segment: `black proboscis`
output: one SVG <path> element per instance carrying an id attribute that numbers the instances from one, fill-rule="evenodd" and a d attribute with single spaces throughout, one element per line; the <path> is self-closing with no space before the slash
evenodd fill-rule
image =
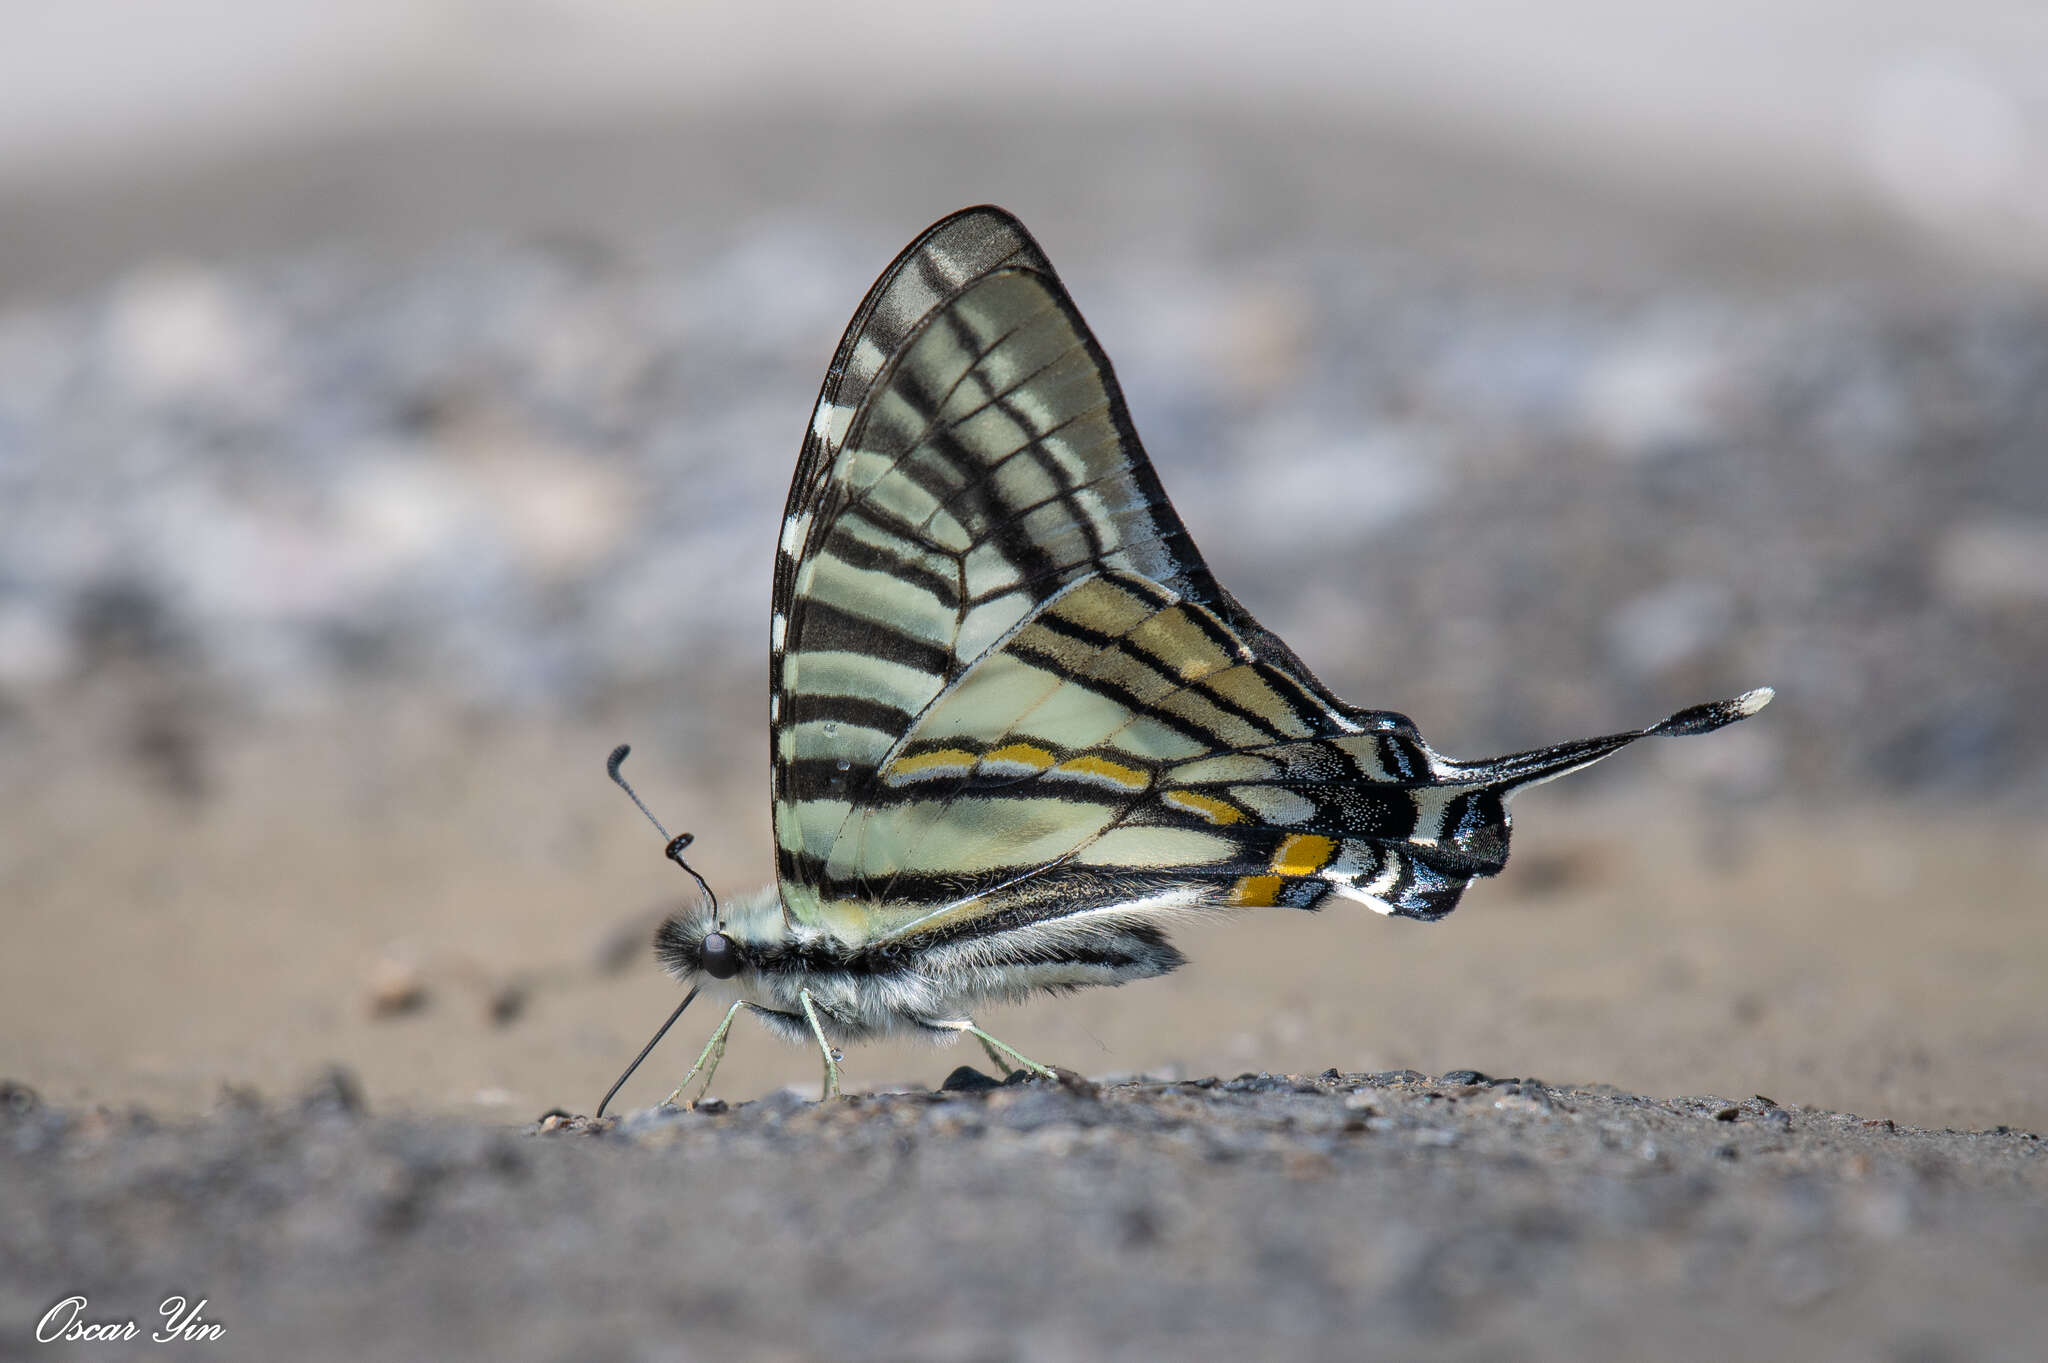
<path id="1" fill-rule="evenodd" d="M 701 986 L 691 989 L 670 1016 L 662 1025 L 606 1093 L 596 1109 L 595 1116 L 601 1119 L 610 1101 L 679 1018 L 696 996 Z"/>

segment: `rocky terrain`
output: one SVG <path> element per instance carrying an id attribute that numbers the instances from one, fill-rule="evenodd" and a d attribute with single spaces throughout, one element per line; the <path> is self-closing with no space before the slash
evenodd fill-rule
<path id="1" fill-rule="evenodd" d="M 31 1356 L 18 1328 L 69 1291 L 87 1295 L 92 1318 L 134 1315 L 147 1330 L 165 1293 L 205 1295 L 221 1339 L 176 1346 L 195 1357 L 789 1358 L 975 1360 L 1337 1358 L 2023 1360 L 2036 1348 L 2048 1268 L 2048 1160 L 2036 1133 L 1929 1131 L 1757 1097 L 1668 1099 L 1465 1072 L 1291 1075 L 1005 1084 L 962 1068 L 942 1091 L 872 1094 L 820 1104 L 791 1091 L 743 1104 L 643 1110 L 601 1121 L 555 1115 L 523 1128 L 366 1114 L 352 1079 L 336 1072 L 295 1105 L 231 1100 L 209 1117 L 158 1124 L 143 1113 L 47 1110 L 17 1090 L 0 1131 L 1 1258 L 10 1356 Z M 127 1357 L 109 1344 L 71 1356 Z"/>

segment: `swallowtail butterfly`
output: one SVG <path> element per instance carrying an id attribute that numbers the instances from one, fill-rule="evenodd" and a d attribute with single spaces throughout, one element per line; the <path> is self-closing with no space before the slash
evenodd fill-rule
<path id="1" fill-rule="evenodd" d="M 1213 578 L 1143 451 L 1108 361 L 1035 241 L 1006 211 L 978 206 L 943 219 L 912 243 L 871 287 L 834 355 L 809 426 L 781 525 L 771 610 L 772 801 L 778 884 L 750 899 L 676 914 L 658 930 L 657 956 L 680 981 L 725 992 L 732 1003 L 692 1072 L 708 1081 L 739 1009 L 824 1053 L 827 1096 L 838 1089 L 834 1045 L 897 1032 L 977 1036 L 995 1057 L 1047 1072 L 974 1027 L 973 1012 L 988 1002 L 1164 975 L 1184 962 L 1165 932 L 1175 915 L 1272 906 L 1312 910 L 1340 900 L 1401 918 L 1441 919 L 1475 879 L 1499 873 L 1507 860 L 1510 794 L 1600 760 L 1641 737 L 1706 733 L 1758 712 L 1772 697 L 1768 688 L 1684 710 L 1651 727 L 1473 762 L 1438 755 L 1403 715 L 1342 702 Z"/>

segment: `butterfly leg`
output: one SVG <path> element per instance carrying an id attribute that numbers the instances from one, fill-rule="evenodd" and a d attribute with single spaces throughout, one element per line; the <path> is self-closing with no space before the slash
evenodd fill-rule
<path id="1" fill-rule="evenodd" d="M 837 1064 L 834 1052 L 822 1029 L 813 1000 L 808 990 L 799 990 L 799 1001 L 813 1033 L 821 1049 L 824 1063 L 824 1090 L 820 1101 L 825 1101 L 840 1094 Z"/>
<path id="2" fill-rule="evenodd" d="M 1011 1062 L 985 1037 L 977 1036 L 976 1039 L 998 1074 L 1006 1074 L 1012 1067 Z"/>
<path id="3" fill-rule="evenodd" d="M 664 1103 L 674 1105 L 702 1070 L 704 1078 L 704 1089 L 699 1095 L 700 1100 L 707 1093 L 714 1073 L 722 1058 L 734 1017 L 741 1008 L 749 1006 L 745 999 L 734 1003 L 728 1010 L 689 1072 Z"/>
<path id="4" fill-rule="evenodd" d="M 1010 1064 L 1003 1057 L 1007 1057 L 1029 1072 L 1044 1078 L 1057 1078 L 1056 1072 L 1050 1067 L 1027 1057 L 981 1029 L 970 1021 L 959 1028 L 975 1037 L 997 1067 L 1006 1071 Z"/>

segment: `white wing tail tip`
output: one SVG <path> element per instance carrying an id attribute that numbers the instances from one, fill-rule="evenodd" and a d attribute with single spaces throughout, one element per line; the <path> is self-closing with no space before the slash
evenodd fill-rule
<path id="1" fill-rule="evenodd" d="M 1708 733 L 1757 714 L 1775 698 L 1774 688 L 1760 687 L 1729 700 L 1705 703 L 1678 712 L 1643 732 L 1653 736 L 1684 736 Z"/>
<path id="2" fill-rule="evenodd" d="M 1775 697 L 1775 691 L 1773 687 L 1766 686 L 1753 689 L 1734 699 L 1733 704 L 1740 717 L 1746 718 L 1759 712 L 1772 702 Z"/>

